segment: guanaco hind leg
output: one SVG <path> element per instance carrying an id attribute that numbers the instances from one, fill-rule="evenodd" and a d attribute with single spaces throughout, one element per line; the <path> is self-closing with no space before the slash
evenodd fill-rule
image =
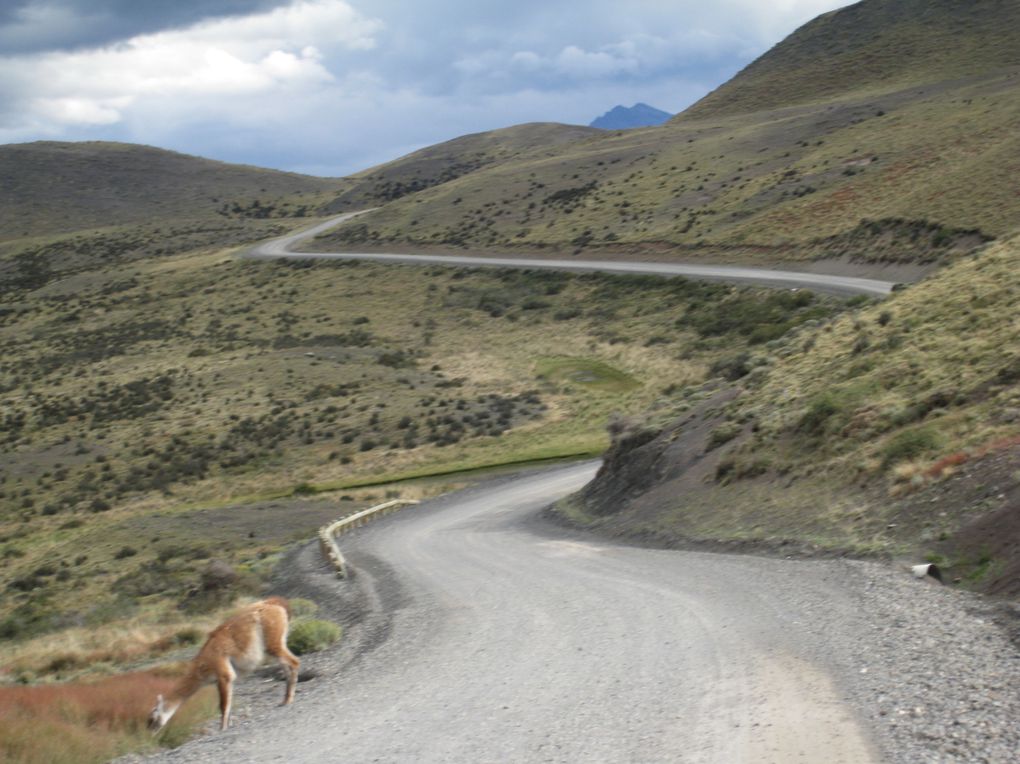
<path id="1" fill-rule="evenodd" d="M 287 680 L 283 705 L 293 702 L 300 663 L 299 659 L 291 653 L 286 644 L 287 632 L 287 620 L 279 621 L 265 621 L 264 626 L 265 646 L 267 652 L 277 658 L 285 673 Z"/>
<path id="2" fill-rule="evenodd" d="M 289 704 L 293 701 L 294 697 L 300 662 L 299 659 L 287 650 L 285 654 L 281 654 L 278 658 L 286 673 L 287 681 L 283 705 Z"/>
<path id="3" fill-rule="evenodd" d="M 217 682 L 220 698 L 221 722 L 221 731 L 225 731 L 228 727 L 232 703 L 232 692 L 233 684 L 236 674 L 230 664 L 229 660 L 224 660 L 220 665 L 217 674 Z"/>

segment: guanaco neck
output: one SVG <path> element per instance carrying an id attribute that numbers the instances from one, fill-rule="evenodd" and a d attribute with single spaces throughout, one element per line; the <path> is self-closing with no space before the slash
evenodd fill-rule
<path id="1" fill-rule="evenodd" d="M 206 673 L 193 663 L 186 674 L 168 694 L 166 698 L 167 705 L 179 705 L 193 695 L 207 683 L 207 678 Z"/>

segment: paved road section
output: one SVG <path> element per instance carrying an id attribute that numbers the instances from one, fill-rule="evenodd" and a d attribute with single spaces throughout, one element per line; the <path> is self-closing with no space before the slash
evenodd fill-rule
<path id="1" fill-rule="evenodd" d="M 590 481 L 597 466 L 587 462 L 453 495 L 412 508 L 344 537 L 344 550 L 357 565 L 357 585 L 370 588 L 389 613 L 386 636 L 335 675 L 299 687 L 296 702 L 258 723 L 248 723 L 183 748 L 168 757 L 171 761 L 320 762 L 599 762 L 769 763 L 816 762 L 859 764 L 877 760 L 871 745 L 816 657 L 805 646 L 813 641 L 808 617 L 790 600 L 787 573 L 796 563 L 756 558 L 643 549 L 590 540 L 536 520 L 539 509 Z M 802 585 L 833 607 L 847 607 L 846 593 L 836 581 L 804 575 Z"/>
<path id="2" fill-rule="evenodd" d="M 617 261 L 600 261 L 498 257 L 477 257 L 448 255 L 300 252 L 300 241 L 313 237 L 362 213 L 345 214 L 300 232 L 259 244 L 247 251 L 244 256 L 254 258 L 344 259 L 404 264 L 435 264 L 476 267 L 504 267 L 583 272 L 599 272 L 673 276 L 790 288 L 800 288 L 845 295 L 865 295 L 885 298 L 892 290 L 894 282 L 843 276 L 730 266 L 687 265 L 668 263 Z"/>

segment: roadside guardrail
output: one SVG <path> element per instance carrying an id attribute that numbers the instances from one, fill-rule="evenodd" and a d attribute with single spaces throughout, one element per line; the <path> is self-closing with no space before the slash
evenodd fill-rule
<path id="1" fill-rule="evenodd" d="M 336 537 L 355 529 L 378 517 L 391 513 L 406 506 L 418 504 L 418 500 L 409 500 L 397 499 L 365 509 L 340 519 L 319 529 L 318 536 L 323 554 L 335 569 L 338 577 L 346 579 L 349 569 L 349 565 L 336 542 Z"/>

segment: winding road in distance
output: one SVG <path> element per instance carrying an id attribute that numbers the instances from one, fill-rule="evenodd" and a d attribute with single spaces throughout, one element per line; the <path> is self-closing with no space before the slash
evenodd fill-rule
<path id="1" fill-rule="evenodd" d="M 457 256 L 453 255 L 303 252 L 294 248 L 302 242 L 367 211 L 344 214 L 310 228 L 261 243 L 245 251 L 241 256 L 251 258 L 339 259 L 372 261 L 385 263 L 416 264 L 424 263 L 476 267 L 504 267 L 586 272 L 598 271 L 612 273 L 676 276 L 699 279 L 746 283 L 767 286 L 807 289 L 837 294 L 885 297 L 892 291 L 895 282 L 844 276 L 731 266 L 689 265 L 669 263 L 562 259 Z"/>
<path id="2" fill-rule="evenodd" d="M 588 483 L 599 465 L 588 462 L 498 481 L 436 499 L 382 519 L 342 538 L 344 550 L 357 575 L 347 583 L 316 573 L 330 587 L 364 586 L 385 617 L 384 635 L 364 642 L 352 659 L 299 687 L 295 703 L 189 744 L 165 757 L 168 762 L 351 762 L 473 764 L 484 762 L 787 764 L 798 762 L 865 764 L 879 760 L 874 748 L 831 678 L 825 637 L 815 626 L 811 609 L 844 612 L 851 622 L 855 608 L 836 561 L 800 562 L 756 557 L 645 549 L 598 540 L 551 525 L 536 516 L 542 507 Z M 268 685 L 275 700 L 279 682 Z"/>

